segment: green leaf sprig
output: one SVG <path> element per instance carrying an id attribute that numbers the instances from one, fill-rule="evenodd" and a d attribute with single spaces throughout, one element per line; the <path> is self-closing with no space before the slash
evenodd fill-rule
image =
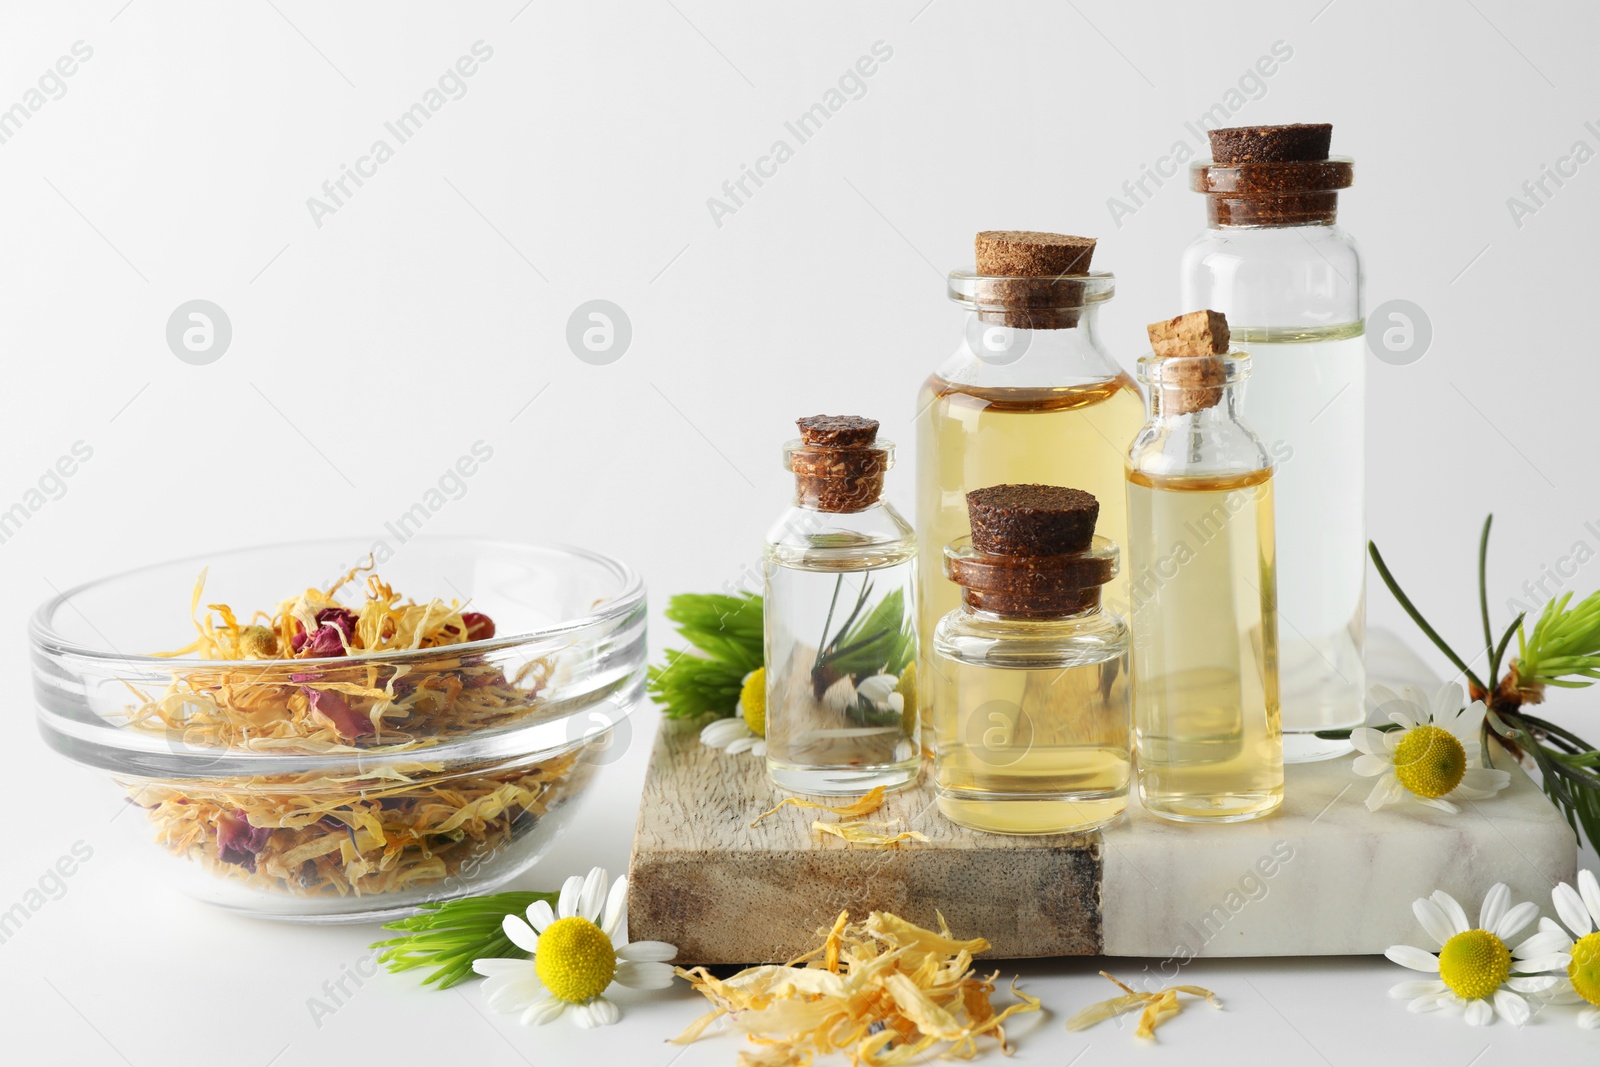
<path id="1" fill-rule="evenodd" d="M 422 982 L 445 990 L 473 976 L 472 961 L 485 958 L 524 958 L 529 954 L 512 943 L 503 931 L 502 922 L 506 914 L 522 915 L 538 899 L 555 904 L 559 894 L 548 892 L 518 891 L 421 904 L 422 913 L 385 924 L 384 929 L 400 932 L 401 936 L 374 943 L 369 947 L 382 950 L 377 959 L 393 973 L 424 967 L 435 968 Z"/>
<path id="2" fill-rule="evenodd" d="M 1571 592 L 1547 603 L 1529 635 L 1520 613 L 1496 639 L 1490 617 L 1487 588 L 1487 550 L 1493 515 L 1487 517 L 1480 536 L 1478 567 L 1479 603 L 1488 668 L 1486 684 L 1425 618 L 1397 583 L 1374 542 L 1368 550 L 1382 581 L 1409 616 L 1468 681 L 1472 700 L 1484 700 L 1488 709 L 1483 729 L 1485 742 L 1492 732 L 1513 752 L 1526 752 L 1539 769 L 1545 793 L 1567 819 L 1575 834 L 1600 847 L 1600 750 L 1567 729 L 1528 712 L 1526 706 L 1542 703 L 1545 687 L 1582 688 L 1600 678 L 1600 591 L 1570 607 Z M 1512 635 L 1518 639 L 1518 655 L 1500 670 Z M 1348 731 L 1326 731 L 1317 736 L 1348 736 Z M 1490 748 L 1483 745 L 1483 760 L 1488 764 Z"/>
<path id="3" fill-rule="evenodd" d="M 664 614 L 695 651 L 667 650 L 664 663 L 648 670 L 647 691 L 661 706 L 668 719 L 694 718 L 710 712 L 725 717 L 735 713 L 744 676 L 764 665 L 763 600 L 758 594 L 682 594 L 672 597 Z"/>

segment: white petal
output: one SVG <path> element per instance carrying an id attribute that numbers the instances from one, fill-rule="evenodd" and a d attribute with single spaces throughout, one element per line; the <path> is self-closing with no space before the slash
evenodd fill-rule
<path id="1" fill-rule="evenodd" d="M 490 977 L 507 974 L 519 974 L 532 969 L 533 965 L 532 961 L 524 959 L 496 958 L 481 958 L 473 961 L 472 968 L 479 976 Z"/>
<path id="2" fill-rule="evenodd" d="M 1426 973 L 1439 973 L 1439 962 L 1437 956 L 1415 947 L 1403 945 L 1395 945 L 1386 950 L 1385 954 L 1387 958 L 1401 966 Z"/>
<path id="3" fill-rule="evenodd" d="M 592 923 L 597 923 L 601 916 L 607 898 L 608 880 L 607 872 L 602 867 L 593 867 L 584 880 L 582 891 L 578 899 L 578 915 Z"/>
<path id="4" fill-rule="evenodd" d="M 1454 932 L 1459 933 L 1464 932 L 1471 928 L 1468 922 L 1465 911 L 1457 901 L 1450 895 L 1442 890 L 1436 890 L 1430 897 L 1444 912 L 1450 921 Z"/>
<path id="5" fill-rule="evenodd" d="M 1538 931 L 1512 949 L 1513 955 L 1518 959 L 1544 955 L 1555 952 L 1568 952 L 1574 942 L 1562 926 L 1549 918 L 1541 918 L 1538 925 Z"/>
<path id="6" fill-rule="evenodd" d="M 758 757 L 765 757 L 767 752 L 767 744 L 764 738 L 756 742 L 751 749 L 752 754 Z"/>
<path id="7" fill-rule="evenodd" d="M 1509 941 L 1518 934 L 1538 917 L 1539 909 L 1537 905 L 1531 902 L 1523 902 L 1509 908 L 1500 919 L 1493 931 L 1502 941 Z"/>
<path id="8" fill-rule="evenodd" d="M 1405 684 L 1400 687 L 1400 695 L 1403 702 L 1407 707 L 1401 709 L 1411 715 L 1418 724 L 1430 721 L 1433 702 L 1435 694 L 1427 691 L 1417 684 Z"/>
<path id="9" fill-rule="evenodd" d="M 637 989 L 663 989 L 671 986 L 675 972 L 669 964 L 657 962 L 645 962 L 627 961 L 617 964 L 614 975 L 614 981 L 624 986 Z"/>
<path id="10" fill-rule="evenodd" d="M 1477 742 L 1486 712 L 1484 704 L 1479 700 L 1461 711 L 1450 732 L 1464 743 L 1469 740 Z"/>
<path id="11" fill-rule="evenodd" d="M 628 879 L 625 875 L 618 878 L 611 888 L 606 903 L 601 929 L 617 944 L 619 935 L 623 935 L 626 921 L 628 892 Z"/>
<path id="12" fill-rule="evenodd" d="M 520 917 L 512 914 L 508 914 L 502 918 L 502 929 L 506 936 L 518 947 L 533 954 L 537 948 L 538 936 L 527 922 Z"/>
<path id="13" fill-rule="evenodd" d="M 574 917 L 578 914 L 577 907 L 584 883 L 584 876 L 574 875 L 567 878 L 564 883 L 558 899 L 556 913 L 559 918 L 565 918 Z"/>
<path id="14" fill-rule="evenodd" d="M 1384 756 L 1369 754 L 1361 754 L 1356 757 L 1351 767 L 1355 773 L 1364 777 L 1373 777 L 1392 770 L 1394 761 Z"/>
<path id="15" fill-rule="evenodd" d="M 586 1003 L 573 1006 L 575 1020 L 582 1028 L 593 1028 L 616 1023 L 620 1018 L 620 1011 L 615 1004 L 602 996 L 597 997 Z"/>
<path id="16" fill-rule="evenodd" d="M 1523 976 L 1508 978 L 1505 983 L 1508 988 L 1518 993 L 1540 993 L 1554 988 L 1558 979 L 1553 976 Z"/>
<path id="17" fill-rule="evenodd" d="M 1517 969 L 1526 973 L 1553 971 L 1565 972 L 1571 962 L 1571 956 L 1566 953 L 1552 953 L 1544 955 L 1531 957 L 1517 961 Z"/>
<path id="18" fill-rule="evenodd" d="M 1481 999 L 1474 999 L 1467 1004 L 1465 1011 L 1465 1021 L 1471 1026 L 1485 1026 L 1492 1022 L 1494 1015 L 1493 1009 L 1488 1001 Z"/>
<path id="19" fill-rule="evenodd" d="M 537 900 L 527 908 L 527 919 L 529 924 L 535 931 L 540 933 L 555 921 L 555 915 L 551 905 L 547 900 Z"/>
<path id="20" fill-rule="evenodd" d="M 1493 797 L 1510 784 L 1510 776 L 1508 772 L 1492 768 L 1470 767 L 1466 772 L 1462 781 L 1450 796 L 1477 800 Z"/>
<path id="21" fill-rule="evenodd" d="M 1440 980 L 1410 980 L 1396 984 L 1390 988 L 1389 995 L 1396 999 L 1407 999 L 1435 995 L 1445 992 L 1448 987 Z"/>
<path id="22" fill-rule="evenodd" d="M 1419 898 L 1413 902 L 1413 912 L 1424 929 L 1436 942 L 1440 948 L 1455 934 L 1448 918 L 1436 903 L 1426 898 Z"/>
<path id="23" fill-rule="evenodd" d="M 640 941 L 630 943 L 618 949 L 617 954 L 620 959 L 641 962 L 670 962 L 677 956 L 676 946 L 660 941 Z"/>
<path id="24" fill-rule="evenodd" d="M 486 980 L 483 986 L 485 1002 L 491 1011 L 503 1014 L 521 1012 L 531 1004 L 542 1000 L 549 995 L 536 974 L 524 975 L 497 975 Z"/>
<path id="25" fill-rule="evenodd" d="M 1455 716 L 1463 707 L 1464 693 L 1461 686 L 1454 682 L 1446 682 L 1435 693 L 1431 702 L 1432 719 L 1436 722 L 1446 718 Z"/>
<path id="26" fill-rule="evenodd" d="M 1453 815 L 1458 814 L 1460 810 L 1458 806 L 1444 798 L 1427 798 L 1419 796 L 1415 798 L 1419 804 Z"/>
<path id="27" fill-rule="evenodd" d="M 1447 995 L 1429 994 L 1417 998 L 1408 1003 L 1407 1010 L 1414 1013 L 1422 1013 L 1434 1011 L 1449 1006 L 1451 998 Z"/>
<path id="28" fill-rule="evenodd" d="M 1585 1029 L 1600 1029 L 1600 1008 L 1592 1008 L 1580 1012 L 1577 1019 L 1578 1026 Z"/>
<path id="29" fill-rule="evenodd" d="M 748 732 L 748 727 L 739 716 L 715 720 L 701 730 L 700 739 L 705 745 L 718 748 L 723 747 L 733 740 Z"/>
<path id="30" fill-rule="evenodd" d="M 1494 933 L 1501 918 L 1506 912 L 1510 899 L 1510 889 L 1505 883 L 1495 883 L 1486 894 L 1480 910 L 1478 928 Z"/>
<path id="31" fill-rule="evenodd" d="M 1495 992 L 1493 1000 L 1495 1011 L 1505 1020 L 1515 1026 L 1520 1027 L 1526 1023 L 1530 1015 L 1527 1003 L 1520 995 L 1501 988 Z"/>
<path id="32" fill-rule="evenodd" d="M 1418 724 L 1414 718 L 1405 711 L 1396 710 L 1391 712 L 1388 717 L 1393 722 L 1397 724 L 1405 731 L 1409 731 L 1415 729 Z M 1396 732 L 1390 731 L 1391 735 Z"/>
<path id="33" fill-rule="evenodd" d="M 1364 727 L 1359 727 L 1351 731 L 1350 739 L 1354 746 L 1362 753 L 1372 755 L 1382 755 L 1387 751 L 1383 743 L 1383 732 L 1375 729 Z"/>
<path id="34" fill-rule="evenodd" d="M 753 749 L 759 740 L 753 733 L 747 732 L 745 736 L 733 740 L 726 746 L 727 752 L 731 755 L 739 754 Z"/>
<path id="35" fill-rule="evenodd" d="M 1391 772 L 1379 778 L 1375 784 L 1366 801 L 1366 805 L 1369 810 L 1374 812 L 1389 804 L 1398 800 L 1403 793 L 1403 788 Z"/>
<path id="36" fill-rule="evenodd" d="M 546 999 L 535 1002 L 524 1011 L 519 1020 L 522 1025 L 543 1025 L 559 1017 L 567 1006 L 566 1002 L 552 996 Z"/>
<path id="37" fill-rule="evenodd" d="M 1592 871 L 1585 869 L 1578 872 L 1578 888 L 1596 925 L 1600 925 L 1600 883 Z"/>

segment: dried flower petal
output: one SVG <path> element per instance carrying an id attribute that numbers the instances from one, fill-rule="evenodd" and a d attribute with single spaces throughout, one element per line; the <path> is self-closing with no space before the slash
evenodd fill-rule
<path id="1" fill-rule="evenodd" d="M 821 810 L 849 818 L 858 818 L 872 813 L 881 808 L 885 800 L 886 790 L 884 786 L 877 786 L 858 800 L 840 805 L 834 805 L 792 796 L 786 797 L 773 807 L 759 815 L 749 826 L 754 827 L 763 819 L 774 814 L 786 806 Z"/>
<path id="2" fill-rule="evenodd" d="M 1192 985 L 1175 985 L 1155 992 L 1141 993 L 1134 990 L 1102 970 L 1101 975 L 1125 991 L 1125 995 L 1097 1003 L 1079 1012 L 1067 1021 L 1066 1026 L 1069 1031 L 1080 1031 L 1107 1019 L 1143 1007 L 1143 1011 L 1135 1037 L 1154 1041 L 1156 1028 L 1167 1019 L 1178 1014 L 1181 1009 L 1178 997 L 1179 992 L 1204 999 L 1214 1007 L 1221 1009 L 1221 1003 L 1211 991 Z"/>
<path id="3" fill-rule="evenodd" d="M 897 1067 L 927 1062 L 938 1052 L 965 1059 L 978 1054 L 977 1038 L 992 1034 L 1003 1052 L 1009 1052 L 1002 1024 L 1015 1014 L 1040 1010 L 1039 1000 L 1011 987 L 1019 1001 L 996 1013 L 991 1003 L 995 976 L 984 978 L 971 975 L 972 955 L 990 947 L 982 937 L 958 942 L 940 922 L 940 932 L 923 929 L 891 914 L 874 912 L 865 922 L 850 923 L 846 912 L 825 932 L 822 946 L 786 966 L 770 965 L 749 968 L 723 980 L 702 968 L 676 971 L 712 1003 L 713 1009 L 690 1025 L 673 1043 L 686 1044 L 698 1039 L 714 1021 L 725 1018 L 729 1029 L 746 1033 L 757 1048 L 742 1052 L 739 1062 L 754 1067 L 793 1067 L 810 1063 L 814 1056 L 836 1051 L 867 1067 Z"/>
<path id="4" fill-rule="evenodd" d="M 838 837 L 849 843 L 871 846 L 890 846 L 905 841 L 928 841 L 926 835 L 916 831 L 893 832 L 885 824 L 871 824 L 863 822 L 829 823 L 818 820 L 812 823 L 812 829 L 822 833 Z"/>

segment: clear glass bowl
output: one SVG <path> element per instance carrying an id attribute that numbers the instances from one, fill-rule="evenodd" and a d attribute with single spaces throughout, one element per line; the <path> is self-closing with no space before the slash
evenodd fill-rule
<path id="1" fill-rule="evenodd" d="M 642 694 L 646 654 L 646 604 L 642 580 L 624 564 L 585 550 L 459 538 L 419 538 L 406 542 L 375 570 L 386 583 L 417 602 L 460 600 L 495 621 L 496 636 L 441 648 L 294 660 L 216 660 L 151 655 L 192 643 L 191 596 L 202 568 L 208 570 L 202 603 L 268 611 L 310 585 L 325 589 L 369 551 L 363 543 L 333 540 L 254 548 L 154 565 L 76 587 L 43 604 L 30 623 L 34 687 L 40 730 L 49 746 L 81 765 L 104 770 L 147 819 L 120 817 L 177 859 L 164 866 L 190 895 L 230 909 L 268 918 L 315 922 L 367 921 L 405 914 L 425 902 L 490 891 L 528 869 L 559 835 Z M 347 693 L 360 712 L 378 711 L 375 731 L 331 742 L 304 711 L 308 691 Z M 366 595 L 359 579 L 343 590 L 346 602 Z"/>

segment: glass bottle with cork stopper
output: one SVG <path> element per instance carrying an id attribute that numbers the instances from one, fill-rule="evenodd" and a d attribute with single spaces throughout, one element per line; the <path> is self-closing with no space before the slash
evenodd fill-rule
<path id="1" fill-rule="evenodd" d="M 1148 388 L 1149 420 L 1134 441 L 1128 458 L 1133 702 L 1141 804 L 1153 814 L 1178 821 L 1239 821 L 1269 815 L 1282 801 L 1284 776 L 1279 702 L 1272 461 L 1262 442 L 1239 418 L 1240 394 L 1252 362 L 1246 354 L 1229 350 L 1227 321 L 1215 311 L 1199 311 L 1148 327 L 1154 353 L 1139 362 L 1140 379 Z"/>
<path id="2" fill-rule="evenodd" d="M 1120 545 L 1126 536 L 1123 463 L 1127 448 L 1143 419 L 1143 404 L 1136 386 L 1103 346 L 1098 328 L 1099 308 L 1115 295 L 1114 275 L 1090 269 L 1096 239 L 1030 231 L 985 231 L 975 237 L 976 268 L 949 274 L 949 298 L 967 311 L 965 327 L 955 350 L 925 383 L 918 398 L 916 519 L 920 541 L 919 586 L 923 635 L 957 605 L 959 591 L 942 572 L 943 547 L 969 532 L 965 493 L 980 486 L 1028 483 L 1078 487 L 1100 499 L 1102 533 Z M 1125 616 L 1128 600 L 1125 580 L 1117 576 L 1103 591 L 1107 608 Z M 932 726 L 926 685 L 922 711 L 926 741 Z"/>
<path id="3" fill-rule="evenodd" d="M 945 548 L 945 571 L 962 599 L 936 626 L 932 675 L 923 675 L 931 691 L 936 734 L 935 785 L 940 812 L 956 823 L 979 830 L 1016 834 L 1046 834 L 1086 831 L 1109 823 L 1125 810 L 1131 774 L 1128 628 L 1121 618 L 1101 610 L 1102 591 L 1118 573 L 1118 546 L 1094 533 L 1100 507 L 1093 495 L 1076 489 L 1044 485 L 998 485 L 967 493 L 971 532 Z"/>
<path id="4" fill-rule="evenodd" d="M 1327 123 L 1211 130 L 1212 160 L 1194 163 L 1191 187 L 1205 195 L 1208 228 L 1188 247 L 1182 263 L 1182 297 L 1186 306 L 1218 309 L 1231 324 L 1233 342 L 1249 353 L 1253 370 L 1246 414 L 1274 455 L 1279 553 L 1280 666 L 1285 758 L 1292 761 L 1328 758 L 1350 750 L 1349 742 L 1318 739 L 1314 732 L 1355 727 L 1365 720 L 1364 652 L 1366 553 L 1364 506 L 1365 360 L 1362 260 L 1354 240 L 1336 224 L 1339 192 L 1353 183 L 1353 161 L 1329 155 L 1332 128 Z"/>
<path id="5" fill-rule="evenodd" d="M 784 447 L 784 465 L 795 477 L 795 500 L 768 533 L 764 553 L 767 768 L 775 785 L 792 792 L 828 795 L 859 793 L 881 785 L 893 790 L 916 781 L 921 752 L 915 741 L 915 662 L 918 651 L 915 590 L 916 537 L 910 525 L 881 497 L 885 473 L 893 466 L 894 444 L 877 438 L 879 422 L 859 416 L 818 416 L 797 420 L 801 436 Z"/>

